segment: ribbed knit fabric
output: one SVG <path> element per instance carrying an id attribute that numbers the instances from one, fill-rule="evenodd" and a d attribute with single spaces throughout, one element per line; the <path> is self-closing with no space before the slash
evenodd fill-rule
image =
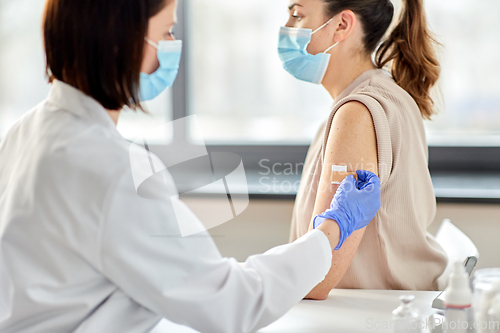
<path id="1" fill-rule="evenodd" d="M 381 180 L 381 209 L 367 228 L 351 265 L 336 288 L 357 289 L 430 290 L 438 290 L 437 279 L 446 268 L 447 258 L 443 250 L 435 240 L 427 231 L 428 226 L 432 223 L 436 212 L 436 200 L 428 168 L 428 151 L 422 117 L 417 104 L 409 94 L 397 85 L 389 73 L 379 68 L 365 72 L 343 91 L 337 99 L 328 119 L 321 126 L 308 151 L 300 184 L 293 212 L 290 242 L 307 233 L 311 221 L 324 159 L 325 149 L 333 118 L 337 110 L 347 102 L 356 101 L 363 103 L 371 113 L 376 132 L 379 176 Z"/>

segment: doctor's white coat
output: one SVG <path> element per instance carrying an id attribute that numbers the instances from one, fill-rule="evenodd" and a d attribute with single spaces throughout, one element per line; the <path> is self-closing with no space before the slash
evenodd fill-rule
<path id="1" fill-rule="evenodd" d="M 167 182 L 158 186 L 171 192 L 167 199 L 145 199 L 137 194 L 132 178 L 128 151 L 129 143 L 121 137 L 111 119 L 99 103 L 67 84 L 55 80 L 48 98 L 18 121 L 0 143 L 0 332 L 76 332 L 80 333 L 147 332 L 163 318 L 191 327 L 202 332 L 249 332 L 269 324 L 285 313 L 325 277 L 330 267 L 332 253 L 327 237 L 320 231 L 314 231 L 292 244 L 280 246 L 260 255 L 250 257 L 242 269 L 233 258 L 223 258 L 207 232 L 191 237 L 181 237 L 173 208 L 184 210 L 187 218 L 197 219 L 175 195 L 176 188 L 168 171 L 164 171 Z"/>

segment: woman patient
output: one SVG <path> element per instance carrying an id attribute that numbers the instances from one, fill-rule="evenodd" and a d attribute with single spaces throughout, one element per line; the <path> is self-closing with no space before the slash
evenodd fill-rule
<path id="1" fill-rule="evenodd" d="M 440 70 L 433 47 L 434 41 L 428 32 L 422 0 L 406 0 L 398 24 L 392 31 L 388 31 L 394 15 L 394 8 L 390 0 L 292 0 L 290 6 L 290 17 L 288 23 L 280 32 L 279 52 L 284 68 L 298 79 L 314 83 L 321 83 L 335 100 L 333 110 L 319 130 L 309 149 L 293 213 L 290 241 L 295 240 L 313 227 L 312 218 L 327 209 L 337 188 L 330 180 L 333 165 L 345 165 L 350 172 L 362 169 L 373 171 L 380 177 L 382 186 L 381 209 L 369 226 L 352 234 L 345 242 L 342 248 L 334 253 L 331 270 L 323 282 L 314 288 L 307 297 L 314 299 L 325 299 L 333 288 L 393 289 L 404 290 L 436 290 L 438 278 L 446 267 L 447 259 L 442 249 L 427 231 L 435 216 L 436 202 L 428 167 L 428 151 L 422 119 L 430 119 L 434 112 L 429 92 L 438 79 Z M 381 69 L 387 64 L 391 66 L 391 72 Z"/>

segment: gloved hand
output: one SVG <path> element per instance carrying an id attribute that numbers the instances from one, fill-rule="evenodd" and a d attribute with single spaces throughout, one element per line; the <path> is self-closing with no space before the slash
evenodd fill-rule
<path id="1" fill-rule="evenodd" d="M 331 203 L 330 209 L 315 217 L 313 221 L 313 227 L 316 228 L 326 219 L 330 219 L 336 221 L 340 229 L 340 240 L 335 250 L 339 249 L 347 238 L 355 231 L 366 227 L 369 223 L 373 219 L 380 208 L 380 197 L 381 193 L 380 186 L 380 180 L 378 176 L 371 172 L 363 170 L 357 170 L 358 179 L 357 181 L 353 175 L 349 175 L 340 185 Z"/>

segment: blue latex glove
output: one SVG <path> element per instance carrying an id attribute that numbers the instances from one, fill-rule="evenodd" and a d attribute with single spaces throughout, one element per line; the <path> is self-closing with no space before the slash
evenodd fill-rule
<path id="1" fill-rule="evenodd" d="M 335 250 L 340 249 L 346 239 L 355 231 L 366 227 L 369 223 L 373 219 L 380 208 L 380 180 L 378 176 L 371 172 L 363 170 L 357 170 L 358 179 L 357 181 L 353 175 L 349 175 L 340 185 L 331 203 L 330 209 L 315 217 L 313 221 L 313 227 L 316 228 L 326 219 L 330 219 L 336 221 L 340 229 L 340 240 Z"/>

